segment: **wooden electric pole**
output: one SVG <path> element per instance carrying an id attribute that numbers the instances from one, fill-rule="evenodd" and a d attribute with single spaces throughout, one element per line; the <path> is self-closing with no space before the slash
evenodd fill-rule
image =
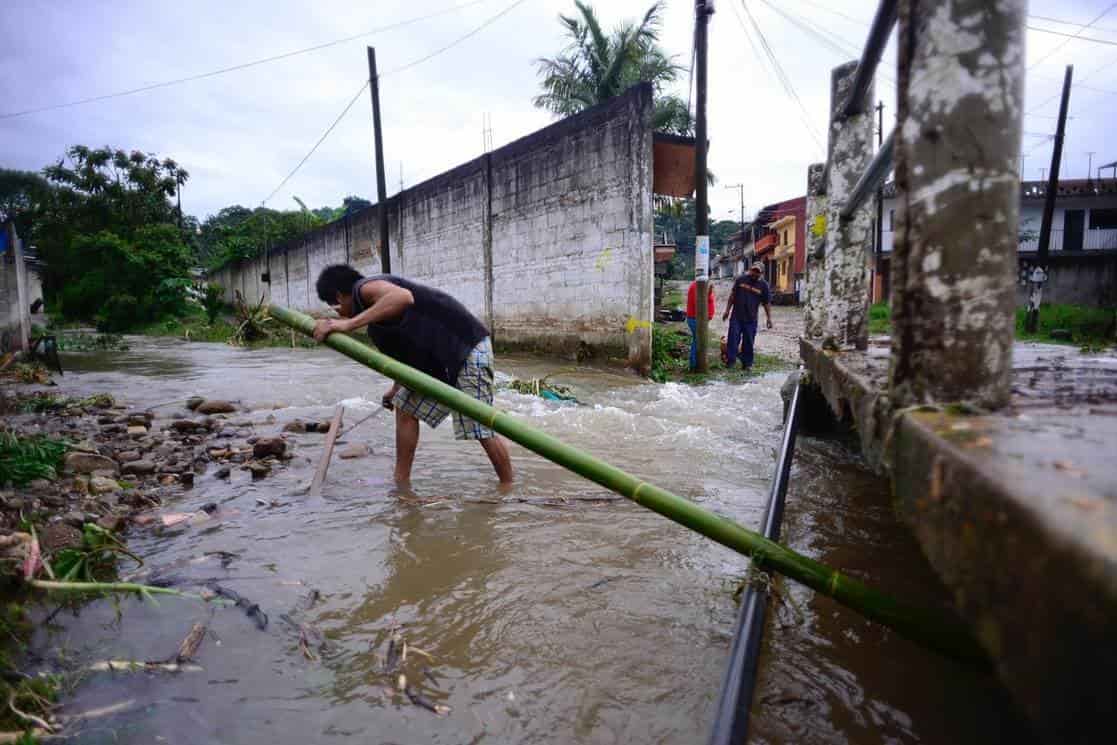
<path id="1" fill-rule="evenodd" d="M 1058 186 L 1068 106 L 1074 68 L 1069 64 L 1066 68 L 1049 177 L 1046 189 L 1037 253 L 1037 265 L 1030 278 L 1030 292 L 1028 309 L 1025 321 L 1025 330 L 1029 333 L 1037 332 L 1043 286 L 1047 279 L 1046 268 L 1049 256 L 1049 245 Z"/>
<path id="2" fill-rule="evenodd" d="M 374 48 L 367 47 L 373 117 L 375 164 L 376 169 L 379 222 L 381 273 L 391 273 L 389 245 L 389 237 L 388 216 L 386 200 L 386 187 L 379 96 L 379 87 Z"/>
<path id="3" fill-rule="evenodd" d="M 696 93 L 696 160 L 695 179 L 696 183 L 695 216 L 696 245 L 695 250 L 696 315 L 697 372 L 708 372 L 708 287 L 709 253 L 707 175 L 707 133 L 706 110 L 707 86 L 707 28 L 709 15 L 713 12 L 712 0 L 695 0 L 695 71 Z"/>

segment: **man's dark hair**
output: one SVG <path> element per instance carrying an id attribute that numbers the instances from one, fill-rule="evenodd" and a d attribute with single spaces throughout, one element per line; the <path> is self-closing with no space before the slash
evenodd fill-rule
<path id="1" fill-rule="evenodd" d="M 325 303 L 332 304 L 336 302 L 338 293 L 350 294 L 355 283 L 363 277 L 352 266 L 345 264 L 329 265 L 321 271 L 316 283 L 317 296 Z"/>

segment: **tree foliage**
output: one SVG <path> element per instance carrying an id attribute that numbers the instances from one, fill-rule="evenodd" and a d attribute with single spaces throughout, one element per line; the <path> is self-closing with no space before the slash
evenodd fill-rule
<path id="1" fill-rule="evenodd" d="M 577 15 L 560 15 L 559 19 L 569 43 L 557 56 L 536 60 L 543 92 L 533 99 L 534 105 L 562 116 L 568 116 L 618 95 L 634 84 L 644 81 L 650 82 L 654 90 L 653 125 L 655 129 L 683 135 L 693 135 L 693 122 L 685 101 L 666 91 L 684 69 L 665 53 L 658 41 L 663 2 L 659 0 L 651 6 L 640 21 L 625 21 L 608 33 L 604 31 L 593 7 L 581 0 L 575 0 Z"/>
<path id="2" fill-rule="evenodd" d="M 0 223 L 13 219 L 19 236 L 29 240 L 33 223 L 32 216 L 40 208 L 50 192 L 51 187 L 48 181 L 38 173 L 0 168 Z"/>
<path id="3" fill-rule="evenodd" d="M 308 209 L 281 211 L 263 207 L 250 209 L 237 204 L 224 208 L 201 223 L 197 239 L 199 260 L 208 269 L 215 270 L 231 262 L 250 259 L 263 255 L 266 248 L 275 247 L 325 223 L 325 219 Z"/>
<path id="4" fill-rule="evenodd" d="M 692 278 L 694 265 L 695 245 L 695 227 L 696 207 L 693 199 L 670 199 L 657 202 L 654 218 L 654 231 L 658 239 L 665 236 L 668 241 L 674 241 L 676 245 L 676 252 L 667 272 L 671 278 L 682 279 Z M 731 220 L 716 220 L 709 224 L 711 258 L 724 252 L 729 245 L 729 237 L 740 229 L 739 223 Z"/>
<path id="5" fill-rule="evenodd" d="M 190 176 L 175 161 L 139 151 L 73 146 L 66 151 L 65 157 L 42 171 L 50 187 L 31 214 L 33 242 L 44 265 L 42 274 L 46 296 L 66 318 L 95 321 L 106 330 L 122 330 L 165 313 L 182 310 L 193 254 L 178 224 L 180 216 L 171 200 Z"/>

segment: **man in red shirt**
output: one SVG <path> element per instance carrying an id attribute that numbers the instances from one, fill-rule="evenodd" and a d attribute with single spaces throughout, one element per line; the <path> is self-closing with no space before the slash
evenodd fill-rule
<path id="1" fill-rule="evenodd" d="M 697 341 L 697 305 L 696 301 L 697 281 L 692 281 L 687 291 L 687 323 L 692 336 L 690 352 L 690 369 L 694 372 L 697 368 L 697 356 L 698 352 Z M 713 320 L 715 313 L 715 301 L 712 283 L 708 283 L 708 319 Z"/>

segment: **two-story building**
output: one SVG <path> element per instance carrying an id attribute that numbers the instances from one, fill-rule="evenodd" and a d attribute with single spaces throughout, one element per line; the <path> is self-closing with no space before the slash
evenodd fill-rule
<path id="1" fill-rule="evenodd" d="M 1053 302 L 1095 305 L 1115 302 L 1117 283 L 1113 276 L 1117 262 L 1117 178 L 1061 180 L 1058 184 L 1049 244 L 1050 265 L 1062 275 L 1062 281 L 1052 287 L 1055 296 L 1044 294 Z M 1021 272 L 1019 301 L 1023 296 L 1029 267 L 1036 262 L 1040 228 L 1047 188 L 1047 181 L 1022 181 L 1021 186 L 1019 237 L 1020 267 Z M 890 260 L 896 226 L 896 196 L 894 183 L 884 185 L 881 242 L 875 261 L 874 302 L 888 298 L 890 291 Z"/>
<path id="2" fill-rule="evenodd" d="M 805 276 L 805 196 L 769 205 L 760 210 L 753 221 L 745 223 L 742 230 L 730 236 L 730 245 L 711 272 L 715 278 L 733 277 L 743 273 L 752 262 L 759 261 L 765 265 L 764 276 L 771 286 L 774 302 L 780 304 L 793 304 L 798 302 L 801 283 Z"/>

